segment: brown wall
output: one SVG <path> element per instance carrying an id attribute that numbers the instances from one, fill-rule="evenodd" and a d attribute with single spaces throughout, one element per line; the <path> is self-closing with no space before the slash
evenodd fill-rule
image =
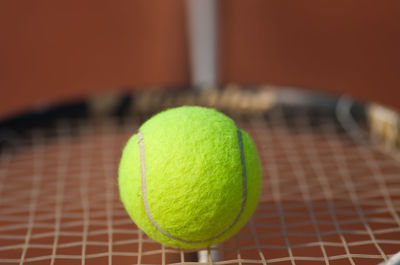
<path id="1" fill-rule="evenodd" d="M 35 105 L 77 98 L 94 92 L 117 89 L 164 86 L 168 87 L 181 86 L 189 83 L 184 0 L 131 1 L 38 1 L 4 1 L 0 3 L 0 117 L 19 112 Z M 235 82 L 247 84 L 269 83 L 296 86 L 337 93 L 347 93 L 359 98 L 378 101 L 400 109 L 400 82 L 399 73 L 400 51 L 400 2 L 392 0 L 384 1 L 358 1 L 354 0 L 322 2 L 315 0 L 306 1 L 270 0 L 220 0 L 220 79 L 224 82 Z"/>
<path id="2" fill-rule="evenodd" d="M 98 91 L 110 90 L 123 87 L 145 87 L 182 85 L 188 83 L 187 48 L 185 44 L 184 8 L 182 0 L 137 1 L 139 0 L 113 1 L 100 0 L 92 1 L 39 1 L 22 2 L 18 1 L 1 1 L 0 6 L 0 90 L 1 99 L 0 117 L 9 114 L 21 111 L 30 106 L 44 103 L 77 98 Z"/>
<path id="3" fill-rule="evenodd" d="M 221 77 L 223 81 L 235 81 L 241 83 L 269 83 L 298 86 L 340 94 L 345 93 L 362 99 L 378 101 L 400 109 L 400 2 L 395 0 L 383 1 L 359 1 L 355 0 L 337 1 L 297 1 L 281 0 L 277 1 L 255 0 L 248 1 L 234 0 L 222 0 L 221 5 Z"/>

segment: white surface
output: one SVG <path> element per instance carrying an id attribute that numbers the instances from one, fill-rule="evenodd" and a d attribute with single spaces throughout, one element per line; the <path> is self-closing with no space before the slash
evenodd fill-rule
<path id="1" fill-rule="evenodd" d="M 217 1 L 211 0 L 188 0 L 187 3 L 188 31 L 190 59 L 192 83 L 195 87 L 211 87 L 217 83 L 217 67 L 218 63 L 217 44 Z"/>

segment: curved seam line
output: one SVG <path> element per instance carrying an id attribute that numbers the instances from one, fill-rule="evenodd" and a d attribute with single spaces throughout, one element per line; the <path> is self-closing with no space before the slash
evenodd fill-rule
<path id="1" fill-rule="evenodd" d="M 237 129 L 238 140 L 239 144 L 241 165 L 242 167 L 242 187 L 243 187 L 241 208 L 239 212 L 229 227 L 224 230 L 216 235 L 206 239 L 198 240 L 188 240 L 176 237 L 170 234 L 161 228 L 153 218 L 150 212 L 150 209 L 147 201 L 146 182 L 146 175 L 145 152 L 143 136 L 142 132 L 138 132 L 140 155 L 141 175 L 142 185 L 141 189 L 142 193 L 142 199 L 146 215 L 154 227 L 164 235 L 172 239 L 187 243 L 199 243 L 209 241 L 217 238 L 221 236 L 231 229 L 238 221 L 244 210 L 246 204 L 247 198 L 247 182 L 246 167 L 244 153 L 243 142 L 242 135 L 239 129 Z"/>

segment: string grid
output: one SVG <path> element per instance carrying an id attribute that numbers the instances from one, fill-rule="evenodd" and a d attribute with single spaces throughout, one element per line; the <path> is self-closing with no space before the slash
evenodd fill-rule
<path id="1" fill-rule="evenodd" d="M 264 116 L 234 117 L 239 127 L 247 131 L 255 141 L 258 148 L 263 167 L 263 186 L 259 206 L 249 223 L 235 236 L 222 244 L 208 249 L 218 251 L 219 260 L 215 260 L 209 255 L 209 264 L 309 264 L 377 264 L 395 254 L 400 248 L 400 163 L 372 146 L 359 144 L 340 127 L 332 116 L 299 110 L 289 114 L 282 110 L 275 110 Z M 54 127 L 31 130 L 27 139 L 17 139 L 15 144 L 0 153 L 0 264 L 119 264 L 196 264 L 196 254 L 162 246 L 150 239 L 135 226 L 126 213 L 119 199 L 117 181 L 118 163 L 124 143 L 138 128 L 144 117 L 134 117 L 121 120 L 109 119 L 100 121 L 87 119 L 75 120 L 60 120 Z"/>

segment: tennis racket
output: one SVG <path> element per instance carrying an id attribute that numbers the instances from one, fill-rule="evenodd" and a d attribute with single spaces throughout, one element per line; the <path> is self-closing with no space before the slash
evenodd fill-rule
<path id="1" fill-rule="evenodd" d="M 203 92 L 147 93 L 109 97 L 97 97 L 73 104 L 54 107 L 7 120 L 1 123 L 0 184 L 0 264 L 197 264 L 199 260 L 196 253 L 166 247 L 149 238 L 134 225 L 120 202 L 117 181 L 117 169 L 122 148 L 127 140 L 147 118 L 160 110 L 181 105 L 199 105 L 217 108 L 232 117 L 238 126 L 248 132 L 255 141 L 263 165 L 263 182 L 260 203 L 252 218 L 238 234 L 220 245 L 210 247 L 202 261 L 211 264 L 380 264 L 395 264 L 396 253 L 400 248 L 400 173 L 398 119 L 397 113 L 381 106 L 362 104 L 343 97 L 339 98 L 281 87 L 267 87 L 248 89 L 233 87 Z"/>

